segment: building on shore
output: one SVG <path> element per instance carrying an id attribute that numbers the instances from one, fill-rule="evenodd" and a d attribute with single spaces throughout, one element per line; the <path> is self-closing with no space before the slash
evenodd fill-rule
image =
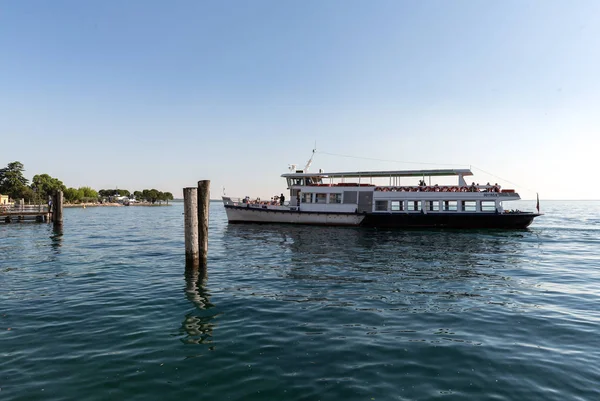
<path id="1" fill-rule="evenodd" d="M 7 195 L 0 194 L 0 205 L 10 205 L 13 203 L 10 200 L 9 196 Z"/>

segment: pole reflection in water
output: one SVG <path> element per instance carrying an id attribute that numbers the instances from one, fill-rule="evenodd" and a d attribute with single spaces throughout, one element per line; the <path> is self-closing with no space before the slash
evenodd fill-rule
<path id="1" fill-rule="evenodd" d="M 185 273 L 185 288 L 186 298 L 195 306 L 195 310 L 187 314 L 182 324 L 182 330 L 186 336 L 182 341 L 187 344 L 212 344 L 213 331 L 215 324 L 212 320 L 218 315 L 215 311 L 214 306 L 210 301 L 210 294 L 207 288 L 207 269 L 206 265 L 202 265 L 198 268 L 186 268 Z M 208 348 L 212 350 L 212 346 Z"/>
<path id="2" fill-rule="evenodd" d="M 56 253 L 60 253 L 60 249 L 62 246 L 63 233 L 63 229 L 62 226 L 53 226 L 52 230 L 52 234 L 50 236 L 51 242 L 51 246 L 53 250 Z"/>

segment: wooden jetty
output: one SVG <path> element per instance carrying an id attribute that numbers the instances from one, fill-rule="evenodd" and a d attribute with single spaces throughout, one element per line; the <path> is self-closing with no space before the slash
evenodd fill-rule
<path id="1" fill-rule="evenodd" d="M 19 204 L 21 205 L 0 206 L 0 221 L 4 221 L 6 223 L 10 223 L 15 221 L 20 222 L 27 220 L 33 220 L 39 222 L 49 222 L 50 220 L 51 214 L 47 205 L 27 205 Z"/>
<path id="2" fill-rule="evenodd" d="M 57 191 L 51 196 L 52 203 L 48 205 L 25 205 L 23 201 L 18 204 L 4 205 L 0 205 L 0 222 L 8 223 L 29 221 L 44 222 L 53 222 L 56 227 L 62 225 L 63 199 L 63 195 L 62 191 Z"/>

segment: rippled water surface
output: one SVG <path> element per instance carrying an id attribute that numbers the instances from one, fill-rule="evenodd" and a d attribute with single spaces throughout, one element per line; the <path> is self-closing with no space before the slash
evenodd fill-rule
<path id="1" fill-rule="evenodd" d="M 147 400 L 151 399 L 254 400 L 411 400 L 415 399 L 566 400 L 600 400 L 600 202 L 543 202 L 544 213 L 527 231 L 386 230 L 281 226 L 228 225 L 221 203 L 211 203 L 208 274 L 184 274 L 183 206 L 65 209 L 64 228 L 60 233 L 47 224 L 0 224 L 0 400 Z M 531 210 L 533 202 L 521 202 L 516 207 Z"/>

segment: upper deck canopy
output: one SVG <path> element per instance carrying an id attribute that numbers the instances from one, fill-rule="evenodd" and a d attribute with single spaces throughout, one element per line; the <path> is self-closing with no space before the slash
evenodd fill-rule
<path id="1" fill-rule="evenodd" d="M 342 178 L 348 178 L 393 177 L 411 177 L 434 176 L 468 176 L 473 175 L 470 169 L 435 169 L 431 170 L 410 170 L 388 171 L 373 171 L 351 172 L 337 172 L 331 173 L 323 172 L 301 173 L 290 173 L 282 174 L 281 177 L 288 178 L 313 177 Z"/>

